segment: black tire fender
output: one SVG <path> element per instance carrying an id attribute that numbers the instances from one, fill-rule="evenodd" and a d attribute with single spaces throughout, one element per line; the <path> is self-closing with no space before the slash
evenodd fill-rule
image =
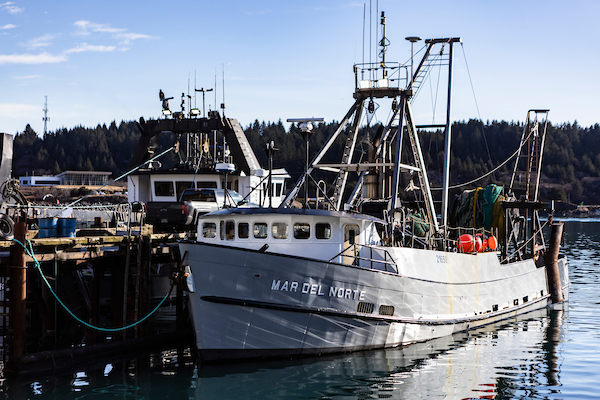
<path id="1" fill-rule="evenodd" d="M 14 235 L 14 222 L 11 217 L 5 214 L 0 213 L 0 239 L 9 240 L 13 239 Z"/>

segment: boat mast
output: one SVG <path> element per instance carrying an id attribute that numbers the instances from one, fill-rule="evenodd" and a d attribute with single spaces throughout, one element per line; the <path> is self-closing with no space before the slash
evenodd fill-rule
<path id="1" fill-rule="evenodd" d="M 442 197 L 441 218 L 440 225 L 445 228 L 447 224 L 448 214 L 449 179 L 451 140 L 451 123 L 450 119 L 451 103 L 452 74 L 453 60 L 453 43 L 460 42 L 460 38 L 452 38 L 448 40 L 449 46 L 448 77 L 447 108 L 446 116 L 445 137 L 444 163 L 443 182 Z"/>

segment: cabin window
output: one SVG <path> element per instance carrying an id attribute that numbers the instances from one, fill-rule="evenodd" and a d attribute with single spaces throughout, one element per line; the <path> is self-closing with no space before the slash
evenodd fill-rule
<path id="1" fill-rule="evenodd" d="M 225 221 L 220 221 L 220 227 L 219 229 L 220 239 L 223 240 L 225 239 Z"/>
<path id="2" fill-rule="evenodd" d="M 315 223 L 316 238 L 319 239 L 330 239 L 331 237 L 331 227 L 329 223 L 317 223 L 316 225 Z"/>
<path id="3" fill-rule="evenodd" d="M 241 238 L 245 239 L 249 237 L 249 224 L 245 222 L 238 224 L 238 237 Z"/>
<path id="4" fill-rule="evenodd" d="M 267 234 L 268 230 L 267 228 L 267 224 L 262 222 L 256 222 L 258 223 L 254 223 L 253 233 L 255 238 L 259 238 L 262 239 L 267 238 Z"/>
<path id="5" fill-rule="evenodd" d="M 199 188 L 217 188 L 217 182 L 213 181 L 197 181 L 196 183 L 196 187 Z"/>
<path id="6" fill-rule="evenodd" d="M 287 239 L 288 235 L 288 224 L 283 222 L 276 222 L 272 224 L 272 237 L 275 239 Z"/>
<path id="7" fill-rule="evenodd" d="M 173 182 L 169 181 L 156 181 L 154 183 L 155 195 L 164 197 L 169 196 L 174 196 L 174 191 Z"/>
<path id="8" fill-rule="evenodd" d="M 176 188 L 176 198 L 179 200 L 181 197 L 182 192 L 186 189 L 194 188 L 193 183 L 192 181 L 177 181 L 175 182 Z"/>
<path id="9" fill-rule="evenodd" d="M 202 234 L 204 238 L 215 238 L 216 236 L 216 224 L 212 222 L 204 222 L 202 226 Z"/>
<path id="10" fill-rule="evenodd" d="M 310 225 L 307 223 L 295 223 L 293 233 L 294 231 L 294 238 L 299 239 L 308 239 L 310 236 Z"/>
<path id="11" fill-rule="evenodd" d="M 233 240 L 235 237 L 235 223 L 233 220 L 229 220 L 225 222 L 225 236 L 227 240 Z"/>
<path id="12" fill-rule="evenodd" d="M 276 183 L 275 186 L 275 196 L 279 197 L 280 196 L 282 195 L 282 191 L 283 185 L 282 183 Z"/>

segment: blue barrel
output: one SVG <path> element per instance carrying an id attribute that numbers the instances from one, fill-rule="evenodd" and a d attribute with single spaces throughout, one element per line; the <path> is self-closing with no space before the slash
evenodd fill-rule
<path id="1" fill-rule="evenodd" d="M 76 235 L 76 218 L 60 218 L 58 221 L 58 236 L 63 237 L 74 238 Z"/>
<path id="2" fill-rule="evenodd" d="M 58 217 L 50 217 L 48 218 L 43 218 L 39 219 L 38 223 L 39 227 L 38 238 L 51 238 L 57 236 L 58 222 Z"/>

